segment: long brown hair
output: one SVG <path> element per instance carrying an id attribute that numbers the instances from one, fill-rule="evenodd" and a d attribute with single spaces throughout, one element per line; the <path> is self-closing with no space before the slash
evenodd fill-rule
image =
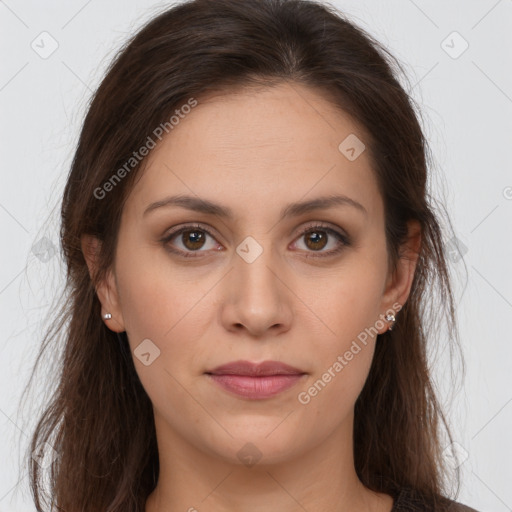
<path id="1" fill-rule="evenodd" d="M 30 453 L 46 441 L 58 455 L 47 469 L 28 456 L 31 491 L 38 511 L 54 506 L 67 511 L 143 511 L 146 500 L 158 481 L 159 465 L 152 405 L 137 376 L 125 334 L 112 333 L 103 323 L 95 285 L 112 265 L 123 204 L 146 160 L 131 162 L 134 152 L 156 138 L 156 127 L 167 126 L 174 111 L 212 91 L 224 91 L 243 86 L 270 86 L 283 82 L 307 85 L 327 95 L 334 105 L 350 115 L 367 132 L 366 144 L 385 207 L 385 227 L 390 260 L 395 265 L 407 235 L 406 223 L 413 218 L 421 223 L 422 237 L 420 253 L 410 294 L 393 330 L 380 335 L 367 381 L 355 405 L 354 453 L 356 473 L 367 488 L 397 496 L 402 488 L 414 489 L 441 506 L 447 493 L 448 472 L 442 450 L 452 439 L 435 390 L 428 363 L 428 350 L 444 319 L 448 328 L 448 343 L 458 345 L 454 302 L 438 214 L 428 190 L 429 149 L 419 122 L 417 106 L 398 80 L 399 73 L 406 76 L 399 62 L 373 38 L 329 4 L 302 0 L 192 0 L 170 7 L 152 19 L 128 41 L 115 58 L 90 103 L 64 191 L 61 213 L 61 244 L 67 270 L 61 309 L 44 337 L 29 384 L 44 353 L 51 351 L 54 359 L 59 352 L 57 339 L 63 339 L 54 393 L 37 423 L 29 449 Z M 81 248 L 81 235 L 90 233 L 102 240 L 97 274 L 91 279 Z"/>

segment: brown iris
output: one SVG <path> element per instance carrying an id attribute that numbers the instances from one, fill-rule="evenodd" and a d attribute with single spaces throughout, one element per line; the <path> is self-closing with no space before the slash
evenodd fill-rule
<path id="1" fill-rule="evenodd" d="M 308 246 L 309 248 L 317 250 L 325 247 L 327 239 L 327 235 L 322 231 L 312 231 L 305 235 L 308 241 L 312 242 L 313 246 Z"/>
<path id="2" fill-rule="evenodd" d="M 182 232 L 182 239 L 184 244 L 188 249 L 193 250 L 201 248 L 204 243 L 205 239 L 205 234 L 199 230 L 195 229 L 190 229 L 192 230 L 187 230 Z M 189 235 L 192 234 L 192 236 Z"/>

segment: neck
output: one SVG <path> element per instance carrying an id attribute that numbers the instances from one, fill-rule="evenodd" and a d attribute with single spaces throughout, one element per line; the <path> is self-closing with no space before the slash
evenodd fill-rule
<path id="1" fill-rule="evenodd" d="M 310 512 L 330 511 L 359 512 L 389 512 L 392 507 L 392 499 L 389 495 L 374 492 L 364 487 L 358 478 L 354 467 L 352 440 L 352 416 L 320 445 L 298 453 L 294 457 L 275 461 L 264 459 L 251 466 L 213 454 L 209 454 L 186 442 L 174 432 L 170 432 L 164 421 L 155 414 L 155 423 L 159 448 L 160 468 L 158 484 L 147 500 L 145 512 L 167 512 L 174 510 L 193 512 L 207 510 L 218 512 L 266 512 L 273 510 L 292 512 L 303 510 Z"/>

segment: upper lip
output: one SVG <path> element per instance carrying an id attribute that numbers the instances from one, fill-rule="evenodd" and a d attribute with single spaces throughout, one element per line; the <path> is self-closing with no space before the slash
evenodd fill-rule
<path id="1" fill-rule="evenodd" d="M 206 372 L 207 374 L 222 375 L 234 375 L 257 376 L 284 375 L 297 375 L 304 374 L 305 372 L 284 363 L 277 361 L 266 361 L 259 363 L 255 363 L 248 361 L 238 360 L 219 366 L 212 370 Z"/>

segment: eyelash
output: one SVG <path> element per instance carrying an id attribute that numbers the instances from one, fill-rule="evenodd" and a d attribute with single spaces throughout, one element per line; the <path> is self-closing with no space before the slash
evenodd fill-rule
<path id="1" fill-rule="evenodd" d="M 297 239 L 299 239 L 308 233 L 317 231 L 324 231 L 338 239 L 341 244 L 338 248 L 325 252 L 317 252 L 315 255 L 315 251 L 306 251 L 313 254 L 306 254 L 305 258 L 320 258 L 333 256 L 341 252 L 346 247 L 351 246 L 351 240 L 348 236 L 337 231 L 332 228 L 321 223 L 316 223 L 318 224 L 308 226 L 299 233 Z M 174 249 L 169 246 L 169 242 L 175 237 L 186 231 L 198 230 L 206 233 L 211 237 L 215 239 L 215 237 L 208 228 L 200 224 L 191 224 L 182 227 L 164 236 L 160 241 L 168 251 L 186 258 L 200 257 L 194 254 L 206 251 L 183 251 Z"/>

